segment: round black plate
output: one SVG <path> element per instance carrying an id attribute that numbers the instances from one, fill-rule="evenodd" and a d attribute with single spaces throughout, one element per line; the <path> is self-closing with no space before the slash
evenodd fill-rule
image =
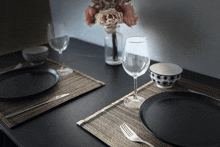
<path id="1" fill-rule="evenodd" d="M 216 100 L 203 95 L 186 92 L 164 92 L 151 97 L 144 102 L 141 106 L 139 114 L 141 121 L 148 131 L 158 138 L 166 142 L 176 146 L 189 147 L 220 147 L 220 101 Z"/>
<path id="2" fill-rule="evenodd" d="M 49 68 L 39 67 L 30 67 L 28 68 L 24 68 L 11 71 L 0 75 L 0 98 L 18 98 L 30 96 L 44 91 L 50 88 L 56 84 L 58 82 L 59 78 L 59 74 L 54 70 Z"/>

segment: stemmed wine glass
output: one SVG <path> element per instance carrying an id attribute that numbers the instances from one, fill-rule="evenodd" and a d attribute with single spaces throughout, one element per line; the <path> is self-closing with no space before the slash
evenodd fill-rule
<path id="1" fill-rule="evenodd" d="M 63 55 L 63 51 L 66 50 L 67 47 L 69 43 L 69 37 L 67 33 L 65 23 L 58 23 L 52 24 L 54 23 L 48 23 L 48 41 L 50 46 L 61 55 Z M 66 76 L 73 72 L 73 70 L 69 68 L 65 67 L 64 63 L 62 60 L 62 65 L 60 69 L 57 69 L 57 73 L 58 72 L 60 76 Z"/>
<path id="2" fill-rule="evenodd" d="M 150 63 L 150 59 L 148 55 L 147 49 L 147 45 L 146 38 L 144 37 L 130 37 L 126 39 L 125 49 L 124 49 L 122 57 L 122 63 L 123 67 L 127 74 L 128 74 L 134 78 L 134 94 L 131 96 L 127 97 L 124 101 L 125 106 L 129 107 L 130 108 L 139 109 L 141 105 L 145 100 L 146 99 L 137 95 L 137 77 L 138 77 L 142 75 L 146 72 L 148 68 Z"/>

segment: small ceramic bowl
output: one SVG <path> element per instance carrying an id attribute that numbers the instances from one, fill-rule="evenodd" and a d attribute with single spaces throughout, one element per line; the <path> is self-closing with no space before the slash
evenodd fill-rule
<path id="1" fill-rule="evenodd" d="M 152 80 L 156 83 L 159 88 L 170 88 L 181 78 L 181 74 L 183 70 L 180 66 L 170 63 L 157 63 L 150 66 L 150 76 Z"/>
<path id="2" fill-rule="evenodd" d="M 37 47 L 36 47 L 25 49 L 22 51 L 22 54 L 25 60 L 29 62 L 33 65 L 36 65 L 43 64 L 47 57 L 49 53 L 49 51 L 47 47 L 45 46 L 39 46 Z"/>

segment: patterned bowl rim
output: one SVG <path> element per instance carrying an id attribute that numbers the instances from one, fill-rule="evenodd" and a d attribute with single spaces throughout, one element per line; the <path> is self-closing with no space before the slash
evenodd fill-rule
<path id="1" fill-rule="evenodd" d="M 48 53 L 49 50 L 47 46 L 36 46 L 38 47 L 33 47 L 22 50 L 22 54 L 31 55 L 38 55 Z M 34 49 L 37 48 L 45 49 L 39 52 L 28 52 Z"/>
<path id="2" fill-rule="evenodd" d="M 149 67 L 149 71 L 158 75 L 163 76 L 173 76 L 181 74 L 183 71 L 183 70 L 180 66 L 170 62 L 161 62 L 153 64 Z M 156 73 L 156 72 L 151 70 L 150 68 L 154 65 L 156 65 L 157 64 L 172 64 L 179 67 L 181 70 L 179 73 L 175 74 L 162 74 Z"/>
<path id="3" fill-rule="evenodd" d="M 149 69 L 150 72 L 160 76 L 176 76 L 182 74 L 183 71 L 178 74 L 169 75 L 165 75 L 159 74 L 154 72 Z"/>

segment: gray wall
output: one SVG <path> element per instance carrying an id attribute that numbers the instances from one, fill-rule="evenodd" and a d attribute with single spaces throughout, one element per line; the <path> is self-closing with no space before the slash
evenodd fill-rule
<path id="1" fill-rule="evenodd" d="M 137 15 L 139 18 L 137 25 L 131 28 L 123 24 L 120 31 L 124 35 L 124 39 L 130 36 L 146 36 L 148 40 L 150 52 L 150 58 L 157 61 L 164 62 L 171 62 L 177 64 L 186 69 L 207 75 L 218 78 L 220 79 L 220 4 L 220 0 L 134 0 L 131 2 L 134 7 Z M 69 35 L 76 38 L 99 45 L 104 45 L 104 39 L 105 34 L 103 28 L 97 24 L 92 27 L 87 26 L 85 22 L 85 16 L 84 12 L 90 3 L 91 5 L 91 0 L 63 0 L 62 2 L 59 0 L 50 0 L 51 12 L 53 21 L 67 21 Z"/>

